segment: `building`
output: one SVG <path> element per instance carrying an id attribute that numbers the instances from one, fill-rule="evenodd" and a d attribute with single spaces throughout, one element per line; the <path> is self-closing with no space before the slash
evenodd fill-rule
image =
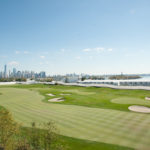
<path id="1" fill-rule="evenodd" d="M 7 65 L 5 65 L 4 68 L 4 78 L 7 78 Z"/>
<path id="2" fill-rule="evenodd" d="M 15 68 L 14 67 L 12 71 L 10 70 L 8 71 L 7 65 L 4 65 L 4 70 L 2 71 L 0 71 L 0 78 L 27 78 L 25 79 L 33 78 L 31 79 L 40 78 L 46 78 L 46 72 L 42 71 L 39 73 L 33 72 L 35 71 L 30 71 L 26 70 L 24 71 L 20 71 Z"/>
<path id="3" fill-rule="evenodd" d="M 136 79 L 132 80 L 90 80 L 78 81 L 78 83 L 83 84 L 89 85 L 87 84 L 92 85 L 90 84 L 97 85 L 108 85 L 123 86 L 150 86 L 150 79 L 144 80 L 146 79 Z"/>
<path id="4" fill-rule="evenodd" d="M 42 78 L 46 78 L 46 73 L 43 71 L 39 73 L 39 77 Z"/>
<path id="5" fill-rule="evenodd" d="M 16 68 L 13 68 L 13 77 L 15 77 L 17 72 Z"/>

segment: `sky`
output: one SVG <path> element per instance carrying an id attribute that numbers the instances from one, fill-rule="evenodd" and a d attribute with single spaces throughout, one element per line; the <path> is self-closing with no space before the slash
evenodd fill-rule
<path id="1" fill-rule="evenodd" d="M 15 67 L 18 70 L 32 70 L 37 72 L 44 71 L 51 75 L 56 74 L 76 73 L 78 74 L 82 73 L 91 74 L 120 74 L 121 72 L 126 73 L 150 73 L 150 0 L 0 0 L 0 70 L 3 70 L 5 63 L 10 70 Z"/>

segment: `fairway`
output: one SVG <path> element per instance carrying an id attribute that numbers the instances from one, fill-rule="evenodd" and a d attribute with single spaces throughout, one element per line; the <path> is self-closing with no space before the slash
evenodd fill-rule
<path id="1" fill-rule="evenodd" d="M 119 97 L 121 98 L 117 98 L 110 101 L 113 103 L 122 104 L 134 104 L 141 105 L 150 106 L 150 101 L 143 99 L 145 100 L 141 99 L 132 97 Z"/>
<path id="2" fill-rule="evenodd" d="M 22 89 L 16 88 L 0 88 L 0 104 L 10 111 L 11 111 L 16 120 L 21 123 L 25 126 L 29 126 L 32 121 L 43 122 L 51 120 L 55 122 L 61 134 L 72 137 L 94 141 L 120 145 L 123 146 L 134 148 L 141 150 L 148 150 L 150 146 L 150 115 L 146 114 L 137 113 L 110 109 L 94 108 L 87 107 L 83 106 L 70 105 L 49 103 L 43 102 L 44 96 L 40 95 L 37 91 L 33 90 Z M 89 95 L 92 96 L 94 93 L 91 92 Z M 81 96 L 85 93 L 81 92 Z"/>

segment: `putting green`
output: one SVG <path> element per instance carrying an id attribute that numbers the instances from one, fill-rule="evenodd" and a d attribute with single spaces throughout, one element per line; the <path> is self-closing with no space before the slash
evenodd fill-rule
<path id="1" fill-rule="evenodd" d="M 119 97 L 121 98 L 116 98 L 111 100 L 112 103 L 123 104 L 134 104 L 139 105 L 150 106 L 150 101 L 144 100 L 139 98 L 125 97 Z"/>
<path id="2" fill-rule="evenodd" d="M 0 88 L 1 95 L 0 96 L 0 104 L 6 108 L 11 111 L 16 120 L 21 123 L 25 126 L 29 126 L 31 121 L 42 122 L 51 120 L 55 121 L 55 122 L 59 129 L 61 134 L 68 136 L 95 141 L 107 143 L 120 145 L 130 147 L 137 149 L 149 149 L 150 145 L 149 138 L 150 140 L 150 116 L 146 114 L 142 114 L 131 112 L 127 112 L 116 110 L 96 108 L 92 108 L 80 106 L 46 103 L 40 101 L 45 98 L 35 91 L 31 91 L 23 89 L 7 88 Z"/>

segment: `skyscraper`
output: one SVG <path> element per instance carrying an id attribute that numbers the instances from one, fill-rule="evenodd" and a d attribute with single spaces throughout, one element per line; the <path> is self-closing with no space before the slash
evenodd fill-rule
<path id="1" fill-rule="evenodd" d="M 16 68 L 13 68 L 13 77 L 15 77 L 17 72 Z"/>
<path id="2" fill-rule="evenodd" d="M 7 65 L 5 65 L 4 68 L 4 78 L 8 77 L 7 76 Z"/>

